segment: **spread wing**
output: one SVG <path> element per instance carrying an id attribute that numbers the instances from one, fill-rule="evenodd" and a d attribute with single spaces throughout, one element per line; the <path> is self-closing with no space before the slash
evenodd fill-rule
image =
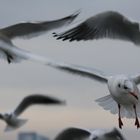
<path id="1" fill-rule="evenodd" d="M 59 104 L 63 104 L 64 102 L 52 97 L 38 94 L 34 94 L 36 95 L 30 95 L 24 98 L 21 102 L 17 107 L 13 113 L 15 113 L 13 114 L 17 116 L 19 115 L 27 108 L 32 105 L 46 105 Z"/>
<path id="2" fill-rule="evenodd" d="M 93 68 L 88 68 L 81 66 L 71 64 L 61 63 L 49 62 L 51 63 L 48 63 L 46 64 L 52 67 L 56 68 L 63 71 L 71 73 L 77 75 L 84 77 L 90 78 L 96 80 L 100 81 L 101 82 L 106 82 L 108 81 L 108 77 L 110 76 L 108 76 L 101 71 L 98 70 Z"/>
<path id="3" fill-rule="evenodd" d="M 70 24 L 79 14 L 79 12 L 75 12 L 75 13 L 66 17 L 59 19 L 51 21 L 46 21 L 34 23 L 29 23 L 31 22 L 25 23 L 20 23 L 1 29 L 0 32 L 9 38 L 12 39 L 16 37 L 28 37 L 26 38 L 37 36 L 46 32 L 53 29 L 58 28 L 65 25 Z"/>
<path id="4" fill-rule="evenodd" d="M 88 19 L 87 20 L 76 27 L 73 28 L 60 34 L 54 33 L 54 37 L 58 37 L 56 38 L 59 39 L 73 41 L 88 40 L 105 38 L 118 39 L 124 40 L 131 41 L 136 44 L 139 44 L 140 42 L 139 24 L 138 23 L 134 23 L 130 21 L 125 17 L 119 13 L 118 12 L 108 11 L 96 15 Z"/>
<path id="5" fill-rule="evenodd" d="M 59 134 L 58 135 L 55 139 L 56 140 L 79 140 L 82 139 L 80 140 L 88 139 L 88 138 L 90 135 L 91 134 L 87 131 L 82 129 L 76 128 L 69 128 L 63 131 Z"/>
<path id="6" fill-rule="evenodd" d="M 140 84 L 140 74 L 132 76 L 131 75 L 131 79 L 137 84 Z"/>

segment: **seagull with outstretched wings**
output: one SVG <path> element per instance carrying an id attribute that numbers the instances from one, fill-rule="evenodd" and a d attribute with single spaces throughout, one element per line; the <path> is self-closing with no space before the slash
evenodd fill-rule
<path id="1" fill-rule="evenodd" d="M 46 66 L 47 65 L 54 68 L 77 75 L 80 75 L 81 77 L 85 77 L 89 78 L 93 80 L 96 80 L 103 83 L 106 83 L 108 87 L 108 89 L 110 93 L 109 95 L 102 97 L 96 100 L 99 104 L 101 106 L 106 110 L 109 110 L 111 113 L 116 114 L 118 113 L 118 116 L 119 128 L 122 128 L 123 123 L 121 118 L 123 117 L 130 118 L 135 118 L 135 124 L 137 128 L 140 128 L 140 124 L 138 119 L 140 116 L 140 92 L 138 88 L 138 84 L 140 84 L 140 74 L 136 75 L 129 76 L 124 74 L 114 75 L 110 75 L 103 72 L 94 68 L 89 68 L 81 66 L 71 64 L 60 62 L 52 61 L 48 59 L 48 62 L 46 62 Z"/>
<path id="2" fill-rule="evenodd" d="M 34 94 L 32 95 L 26 96 L 20 103 L 12 113 L 10 113 L 0 114 L 0 119 L 6 122 L 7 126 L 6 125 L 5 131 L 9 131 L 14 130 L 20 127 L 26 123 L 28 121 L 25 119 L 19 119 L 18 116 L 22 114 L 26 109 L 32 105 L 56 105 L 65 104 L 65 102 L 57 99 L 53 97 L 48 96 L 39 94 Z"/>

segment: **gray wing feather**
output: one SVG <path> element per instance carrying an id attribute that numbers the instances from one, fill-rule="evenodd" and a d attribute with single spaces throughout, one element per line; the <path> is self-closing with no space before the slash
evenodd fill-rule
<path id="1" fill-rule="evenodd" d="M 56 140 L 77 140 L 84 139 L 85 137 L 85 139 L 89 137 L 90 135 L 91 134 L 87 131 L 82 129 L 76 128 L 69 128 L 63 131 L 59 134 L 58 135 L 55 139 Z"/>
<path id="2" fill-rule="evenodd" d="M 54 104 L 63 104 L 64 102 L 52 97 L 44 95 L 36 94 L 34 95 L 30 95 L 24 98 L 18 106 L 14 111 L 14 113 L 13 111 L 14 115 L 18 116 L 19 115 L 27 108 L 32 105 L 47 105 L 51 104 L 49 105 Z"/>
<path id="3" fill-rule="evenodd" d="M 1 33 L 11 39 L 15 38 L 16 37 L 29 37 L 27 38 L 37 36 L 44 33 L 45 32 L 53 29 L 58 28 L 64 25 L 70 24 L 79 14 L 79 11 L 78 11 L 74 13 L 73 14 L 63 18 L 51 21 L 46 21 L 34 23 L 20 23 L 4 28 L 0 30 Z"/>
<path id="4" fill-rule="evenodd" d="M 130 41 L 134 42 L 135 44 L 139 44 L 140 42 L 139 24 L 138 23 L 134 23 L 130 21 L 125 17 L 119 13 L 118 12 L 108 11 L 96 15 L 88 19 L 87 20 L 76 27 L 65 32 L 58 34 L 54 33 L 54 36 L 58 39 L 73 41 L 75 40 L 77 41 L 84 40 L 88 40 L 105 38 L 118 39 Z"/>
<path id="5" fill-rule="evenodd" d="M 108 76 L 101 71 L 98 70 L 93 68 L 88 68 L 81 66 L 71 64 L 61 63 L 49 62 L 51 63 L 46 64 L 52 67 L 56 68 L 63 71 L 71 73 L 77 75 L 84 77 L 90 78 L 96 80 L 100 81 L 101 82 L 106 82 L 108 81 L 108 77 L 110 76 Z"/>
<path id="6" fill-rule="evenodd" d="M 137 84 L 139 84 L 140 82 L 140 75 L 137 75 L 129 77 Z"/>

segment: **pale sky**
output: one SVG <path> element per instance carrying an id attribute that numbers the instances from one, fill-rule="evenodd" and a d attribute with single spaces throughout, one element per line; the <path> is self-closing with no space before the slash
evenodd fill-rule
<path id="1" fill-rule="evenodd" d="M 21 117 L 29 119 L 28 123 L 21 128 L 13 132 L 8 133 L 4 133 L 5 123 L 0 120 L 0 139 L 5 140 L 15 140 L 18 133 L 22 131 L 35 131 L 45 136 L 54 137 L 63 129 L 71 126 L 92 129 L 100 128 L 103 129 L 111 129 L 114 127 L 118 128 L 117 115 L 113 115 L 109 112 L 104 110 L 94 102 L 94 100 L 108 94 L 107 86 L 92 80 L 65 73 L 34 62 L 25 61 L 18 64 L 7 64 L 7 61 L 0 60 L 0 88 L 1 92 L 0 97 L 0 104 L 1 112 L 11 111 L 20 101 L 25 96 L 34 93 L 40 93 L 54 96 L 67 101 L 67 106 L 50 107 L 44 106 L 34 106 L 27 110 Z M 14 44 L 19 47 L 54 59 L 57 60 L 89 67 L 93 67 L 109 73 L 117 74 L 121 73 L 132 74 L 140 73 L 140 67 L 139 63 L 140 57 L 140 48 L 129 42 L 115 41 L 107 39 L 95 41 L 79 42 L 71 42 L 73 43 L 58 41 L 52 37 L 52 31 L 48 33 L 29 40 L 18 39 L 14 40 Z M 139 10 L 140 1 L 138 0 L 133 1 L 123 0 L 55 0 L 5 0 L 0 0 L 0 26 L 3 27 L 25 21 L 37 21 L 57 19 L 68 15 L 79 9 L 83 10 L 80 15 L 75 21 L 76 22 L 83 20 L 97 13 L 108 10 L 114 10 L 120 12 L 129 18 L 140 22 L 140 8 Z M 140 131 L 135 128 L 133 119 L 123 119 L 124 125 L 122 132 L 125 137 L 129 140 L 133 139 L 138 140 L 140 136 Z"/>

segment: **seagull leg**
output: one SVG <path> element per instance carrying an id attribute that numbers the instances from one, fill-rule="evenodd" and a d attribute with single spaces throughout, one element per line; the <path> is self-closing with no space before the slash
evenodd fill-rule
<path id="1" fill-rule="evenodd" d="M 121 119 L 120 108 L 121 108 L 120 104 L 118 104 L 119 114 L 118 113 L 119 117 L 118 120 L 119 124 L 119 128 L 122 129 L 123 123 Z"/>
<path id="2" fill-rule="evenodd" d="M 137 129 L 140 128 L 140 124 L 138 119 L 136 109 L 136 105 L 133 105 L 134 111 L 135 111 L 135 115 L 136 119 L 135 120 L 135 124 L 137 127 Z"/>

